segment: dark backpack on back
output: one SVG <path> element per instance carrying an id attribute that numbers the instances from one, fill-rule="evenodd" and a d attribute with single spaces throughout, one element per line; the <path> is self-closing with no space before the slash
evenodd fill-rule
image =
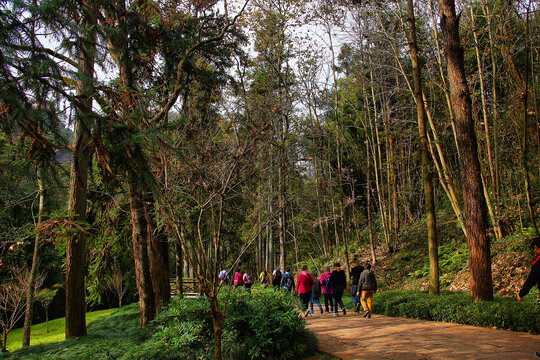
<path id="1" fill-rule="evenodd" d="M 289 275 L 286 280 L 286 284 L 285 282 L 287 288 L 289 289 L 293 289 L 294 287 L 294 281 L 293 276 L 289 274 Z"/>

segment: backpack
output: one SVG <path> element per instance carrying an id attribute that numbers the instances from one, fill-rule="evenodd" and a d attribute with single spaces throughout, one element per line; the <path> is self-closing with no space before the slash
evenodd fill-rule
<path id="1" fill-rule="evenodd" d="M 280 270 L 278 268 L 276 271 L 275 269 L 274 275 L 274 279 L 280 279 L 282 278 L 282 274 Z"/>
<path id="2" fill-rule="evenodd" d="M 221 280 L 225 280 L 225 279 L 227 276 L 228 275 L 226 270 L 222 270 L 219 275 L 219 279 Z"/>
<path id="3" fill-rule="evenodd" d="M 286 288 L 291 289 L 295 288 L 294 287 L 294 279 L 292 275 L 290 273 L 286 278 L 285 284 Z"/>

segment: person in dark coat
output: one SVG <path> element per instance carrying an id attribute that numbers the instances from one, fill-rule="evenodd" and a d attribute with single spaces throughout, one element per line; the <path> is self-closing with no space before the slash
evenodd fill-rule
<path id="1" fill-rule="evenodd" d="M 321 295 L 321 285 L 319 280 L 317 277 L 317 273 L 313 273 L 314 283 L 312 287 L 312 290 L 310 302 L 310 313 L 313 313 L 313 305 L 315 302 L 318 306 L 322 315 L 324 312 L 321 304 L 319 299 Z"/>
<path id="2" fill-rule="evenodd" d="M 371 269 L 371 264 L 366 262 L 364 266 L 365 270 L 361 274 L 359 279 L 358 286 L 358 291 L 357 296 L 361 296 L 361 303 L 365 311 L 363 317 L 371 318 L 372 310 L 372 301 L 373 295 L 377 289 L 377 282 L 374 273 Z"/>
<path id="3" fill-rule="evenodd" d="M 342 300 L 343 293 L 346 286 L 346 275 L 344 271 L 340 267 L 340 263 L 336 262 L 334 265 L 334 269 L 331 274 L 327 286 L 327 292 L 333 291 L 334 316 L 338 316 L 338 305 L 342 309 L 343 315 L 346 315 L 346 310 Z"/>
<path id="4" fill-rule="evenodd" d="M 358 261 L 355 257 L 352 261 L 353 266 L 350 272 L 351 284 L 352 289 L 351 290 L 351 296 L 353 300 L 353 302 L 355 306 L 360 303 L 359 298 L 357 295 L 358 291 L 358 284 L 359 278 L 364 269 L 362 265 L 360 265 Z"/>
<path id="5" fill-rule="evenodd" d="M 532 240 L 531 246 L 533 250 L 535 255 L 535 259 L 532 264 L 530 272 L 523 286 L 519 292 L 517 297 L 518 301 L 522 301 L 522 298 L 528 294 L 532 287 L 536 285 L 540 289 L 540 237 L 537 237 Z"/>

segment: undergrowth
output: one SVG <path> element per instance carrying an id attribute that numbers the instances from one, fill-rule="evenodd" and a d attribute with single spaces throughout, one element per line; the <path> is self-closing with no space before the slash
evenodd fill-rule
<path id="1" fill-rule="evenodd" d="M 469 293 L 453 293 L 445 291 L 438 296 L 431 295 L 426 292 L 406 290 L 392 290 L 375 294 L 374 301 L 374 312 L 382 315 L 398 317 L 406 317 L 427 320 L 448 322 L 485 327 L 494 327 L 516 331 L 535 333 L 540 333 L 540 318 L 538 314 L 540 310 L 538 302 L 538 291 L 534 290 L 520 303 L 514 298 L 495 297 L 495 301 L 483 301 L 475 302 L 471 300 Z"/>
<path id="2" fill-rule="evenodd" d="M 88 335 L 59 342 L 39 345 L 0 355 L 0 359 L 26 359 L 30 360 L 69 359 L 77 360 L 98 359 L 136 360 L 151 359 L 161 360 L 176 359 L 212 359 L 214 348 L 211 317 L 206 299 L 173 299 L 156 319 L 147 327 L 142 330 L 139 326 L 139 313 L 138 304 L 128 305 L 114 312 L 105 318 L 95 321 L 88 326 Z M 225 359 L 296 359 L 314 353 L 316 346 L 316 338 L 305 329 L 305 320 L 299 316 L 299 303 L 297 298 L 283 292 L 267 289 L 248 292 L 242 289 L 231 292 L 223 336 L 223 353 Z"/>

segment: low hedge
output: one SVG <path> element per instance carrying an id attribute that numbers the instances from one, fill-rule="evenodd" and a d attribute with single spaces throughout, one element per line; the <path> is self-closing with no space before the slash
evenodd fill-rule
<path id="1" fill-rule="evenodd" d="M 376 293 L 374 299 L 374 313 L 396 317 L 407 317 L 426 320 L 440 321 L 485 327 L 494 327 L 516 331 L 535 333 L 540 333 L 540 309 L 538 299 L 538 291 L 531 292 L 524 301 L 518 302 L 516 298 L 509 298 L 495 297 L 494 301 L 483 301 L 475 302 L 471 300 L 468 293 L 461 293 L 443 292 L 437 296 L 420 291 L 396 290 Z"/>

